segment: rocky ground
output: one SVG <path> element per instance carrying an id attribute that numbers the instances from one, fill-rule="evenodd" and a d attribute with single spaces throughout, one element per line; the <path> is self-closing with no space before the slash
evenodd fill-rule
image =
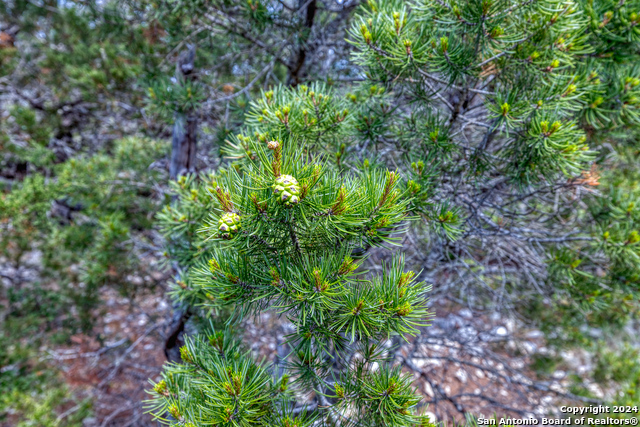
<path id="1" fill-rule="evenodd" d="M 72 345 L 47 351 L 50 361 L 64 373 L 64 379 L 79 399 L 89 398 L 93 403 L 93 417 L 85 420 L 86 427 L 128 426 L 144 426 L 157 425 L 145 411 L 144 401 L 147 397 L 145 390 L 149 389 L 149 379 L 158 380 L 162 365 L 166 360 L 163 350 L 168 318 L 170 319 L 171 307 L 162 295 L 143 295 L 133 301 L 120 297 L 112 291 L 106 291 L 103 295 L 108 312 L 99 321 L 94 330 L 104 339 L 102 346 L 93 335 L 75 335 L 70 338 Z"/>
<path id="2" fill-rule="evenodd" d="M 517 417 L 537 417 L 553 414 L 563 401 L 576 403 L 577 398 L 566 391 L 570 383 L 565 371 L 556 371 L 550 380 L 542 381 L 528 368 L 534 353 L 547 352 L 540 331 L 516 332 L 515 323 L 498 317 L 473 316 L 469 310 L 443 306 L 435 309 L 437 315 L 429 327 L 423 328 L 420 335 L 403 344 L 395 354 L 395 363 L 403 364 L 405 370 L 414 376 L 414 383 L 424 397 L 421 410 L 437 420 L 462 420 L 466 412 L 491 418 L 494 414 Z M 282 353 L 279 347 L 289 326 L 271 313 L 263 313 L 258 322 L 247 325 L 246 330 L 247 339 L 255 353 L 274 361 L 276 354 Z M 584 360 L 573 360 L 580 363 Z"/>

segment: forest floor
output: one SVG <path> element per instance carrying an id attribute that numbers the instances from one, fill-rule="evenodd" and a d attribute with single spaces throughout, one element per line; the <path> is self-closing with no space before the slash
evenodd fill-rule
<path id="1" fill-rule="evenodd" d="M 84 421 L 85 427 L 130 426 L 145 426 L 156 425 L 151 416 L 145 413 L 144 400 L 148 398 L 146 391 L 150 388 L 149 379 L 158 381 L 162 366 L 167 361 L 163 350 L 167 326 L 167 319 L 171 319 L 171 306 L 161 294 L 152 294 L 140 295 L 134 301 L 122 297 L 112 290 L 103 291 L 104 306 L 108 312 L 99 318 L 92 335 L 75 335 L 71 337 L 71 345 L 56 349 L 50 352 L 51 362 L 63 372 L 63 376 L 78 400 L 89 399 L 92 403 L 93 417 Z M 99 335 L 102 339 L 102 345 L 95 337 Z"/>
<path id="2" fill-rule="evenodd" d="M 438 419 L 461 419 L 466 412 L 489 417 L 494 414 L 518 417 L 547 414 L 558 404 L 567 385 L 562 373 L 556 374 L 553 381 L 541 382 L 527 368 L 531 354 L 544 346 L 540 334 L 529 332 L 526 339 L 517 341 L 511 334 L 514 325 L 499 318 L 472 317 L 469 311 L 443 307 L 435 310 L 437 315 L 421 335 L 403 344 L 395 356 L 396 362 L 405 364 L 405 370 L 414 376 L 416 386 L 424 396 L 423 409 Z M 169 302 L 161 293 L 140 295 L 133 300 L 120 297 L 114 291 L 104 290 L 103 296 L 106 315 L 99 317 L 93 335 L 73 335 L 70 345 L 49 352 L 50 359 L 64 374 L 65 380 L 79 400 L 88 399 L 92 401 L 93 417 L 84 421 L 85 427 L 132 426 L 152 426 L 159 425 L 145 410 L 146 391 L 149 387 L 148 379 L 158 380 L 162 365 L 166 360 L 163 349 L 172 308 Z M 274 361 L 289 324 L 271 313 L 265 312 L 253 322 L 244 324 L 245 340 L 257 357 Z M 102 338 L 102 345 L 94 336 L 99 334 Z"/>

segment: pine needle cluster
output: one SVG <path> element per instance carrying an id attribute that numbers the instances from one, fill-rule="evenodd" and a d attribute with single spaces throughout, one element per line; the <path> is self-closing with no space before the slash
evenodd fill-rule
<path id="1" fill-rule="evenodd" d="M 203 179 L 183 178 L 177 182 L 180 199 L 176 207 L 167 207 L 159 217 L 164 229 L 176 238 L 195 233 L 201 236 L 184 244 L 199 247 L 201 252 L 176 288 L 175 295 L 187 303 L 209 311 L 224 306 L 233 306 L 233 322 L 271 309 L 292 324 L 295 332 L 285 338 L 289 351 L 286 374 L 297 393 L 317 392 L 326 404 L 315 414 L 327 419 L 350 419 L 377 424 L 411 425 L 421 421 L 414 411 L 419 399 L 411 387 L 411 380 L 388 362 L 391 349 L 386 343 L 390 338 L 414 335 L 429 319 L 425 293 L 429 288 L 411 272 L 405 272 L 401 255 L 385 268 L 382 276 L 369 277 L 360 265 L 356 249 L 395 243 L 407 224 L 410 196 L 396 172 L 370 167 L 357 173 L 342 173 L 335 166 L 329 167 L 323 155 L 309 150 L 304 139 L 276 131 L 266 125 L 263 133 L 237 137 L 251 154 L 243 157 L 242 168 L 232 167 L 220 174 Z M 222 397 L 213 397 L 205 384 L 222 381 L 215 372 L 226 372 L 222 361 L 209 357 L 214 350 L 209 342 L 192 340 L 183 351 L 182 358 L 186 365 L 174 365 L 166 369 L 165 383 L 170 383 L 178 396 L 202 393 L 206 401 L 198 403 L 169 397 L 156 390 L 156 414 L 160 416 L 178 405 L 175 419 L 200 424 L 200 407 L 214 408 L 207 402 L 223 402 Z M 255 371 L 240 376 L 246 383 L 231 386 L 233 390 L 220 389 L 220 393 L 238 394 L 221 411 L 219 425 L 271 424 L 280 423 L 296 402 L 284 395 L 252 394 L 254 380 L 261 388 L 270 376 L 257 366 Z M 281 118 L 274 118 L 283 126 L 304 121 L 305 114 L 299 108 L 281 111 Z M 378 411 L 361 410 L 365 401 L 380 407 Z M 274 95 L 266 93 L 262 102 L 267 102 Z M 357 362 L 345 356 L 358 354 Z M 194 252 L 185 246 L 185 257 Z M 170 380 L 179 374 L 183 380 Z"/>

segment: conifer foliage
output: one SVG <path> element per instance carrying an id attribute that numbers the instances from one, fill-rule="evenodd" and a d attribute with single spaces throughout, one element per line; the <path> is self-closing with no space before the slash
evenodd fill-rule
<path id="1" fill-rule="evenodd" d="M 474 271 L 460 281 L 478 280 L 489 285 L 492 300 L 501 300 L 511 291 L 497 290 L 496 280 L 514 284 L 511 303 L 521 309 L 527 281 L 535 285 L 534 295 L 546 294 L 581 313 L 579 322 L 606 307 L 616 307 L 632 298 L 628 280 L 613 280 L 611 288 L 600 279 L 588 280 L 596 270 L 624 270 L 626 278 L 638 273 L 620 265 L 637 261 L 636 224 L 631 221 L 635 204 L 619 207 L 619 196 L 606 192 L 582 204 L 572 192 L 581 187 L 592 193 L 599 183 L 598 164 L 608 168 L 611 160 L 627 152 L 637 138 L 640 85 L 638 64 L 640 35 L 638 1 L 510 1 L 492 0 L 399 2 L 372 0 L 362 9 L 350 31 L 355 61 L 363 67 L 369 79 L 382 82 L 398 94 L 390 109 L 401 113 L 387 120 L 382 140 L 405 151 L 418 178 L 411 184 L 418 208 L 442 199 L 452 213 L 436 217 L 446 223 L 446 237 L 455 240 L 463 266 L 478 267 L 488 275 L 480 278 Z M 490 262 L 482 247 L 495 235 L 494 244 L 525 247 L 535 257 L 506 255 L 502 259 L 519 265 L 513 276 L 504 266 L 492 278 Z M 611 221 L 605 211 L 629 210 L 625 220 Z M 586 251 L 595 256 L 597 266 L 578 255 Z M 474 300 L 479 294 L 460 294 L 461 300 Z M 542 293 L 539 284 L 546 282 L 548 287 Z M 523 267 L 533 259 L 538 266 Z M 545 193 L 556 195 L 547 200 Z M 561 220 L 555 215 L 563 211 Z"/>
<path id="2" fill-rule="evenodd" d="M 368 167 L 357 173 L 342 173 L 308 148 L 305 140 L 291 133 L 257 133 L 253 136 L 239 136 L 251 154 L 241 168 L 230 168 L 219 175 L 206 177 L 200 185 L 185 177 L 177 186 L 193 189 L 182 193 L 193 201 L 207 192 L 212 201 L 208 218 L 200 216 L 199 231 L 207 242 L 200 243 L 203 252 L 178 291 L 178 296 L 205 309 L 225 305 L 234 307 L 234 321 L 270 308 L 293 324 L 295 331 L 286 337 L 290 351 L 283 376 L 271 372 L 242 352 L 229 332 L 210 330 L 207 335 L 188 339 L 180 354 L 184 363 L 167 366 L 162 381 L 154 385 L 154 412 L 161 417 L 168 412 L 174 421 L 204 425 L 310 425 L 317 417 L 342 423 L 361 422 L 367 425 L 412 425 L 421 421 L 413 412 L 418 401 L 409 378 L 387 362 L 391 349 L 387 343 L 390 338 L 414 335 L 428 320 L 424 283 L 416 282 L 414 272 L 405 272 L 402 256 L 396 257 L 381 276 L 368 277 L 353 254 L 355 248 L 392 244 L 406 225 L 409 199 L 397 172 Z M 318 395 L 321 408 L 306 412 L 296 405 L 294 396 L 313 391 Z M 183 215 L 168 207 L 161 216 L 164 226 L 173 230 Z M 283 113 L 283 119 L 300 111 Z M 305 88 L 300 96 L 311 97 Z"/>
<path id="3" fill-rule="evenodd" d="M 364 277 L 355 258 L 372 246 L 388 243 L 404 226 L 409 212 L 430 230 L 416 249 L 423 252 L 419 262 L 434 267 L 420 276 L 439 282 L 439 292 L 475 308 L 518 311 L 525 319 L 569 344 L 568 336 L 585 326 L 618 327 L 638 313 L 638 232 L 636 196 L 610 191 L 593 195 L 600 179 L 596 165 L 636 165 L 640 98 L 639 51 L 640 2 L 600 0 L 420 0 L 416 1 L 372 0 L 357 11 L 347 36 L 363 83 L 337 89 L 316 85 L 268 91 L 250 106 L 241 134 L 229 137 L 223 153 L 235 163 L 215 176 L 185 177 L 173 184 L 179 201 L 161 214 L 160 223 L 171 243 L 168 256 L 186 268 L 173 294 L 182 303 L 208 311 L 230 304 L 237 320 L 269 308 L 288 318 L 297 329 L 288 339 L 293 355 L 287 366 L 295 390 L 316 390 L 319 407 L 309 412 L 337 424 L 404 425 L 419 421 L 406 414 L 416 403 L 399 371 L 383 363 L 374 371 L 370 362 L 390 356 L 386 337 L 412 334 L 426 319 L 423 296 L 426 287 L 404 270 L 401 258 L 385 268 L 382 277 Z M 157 415 L 176 410 L 186 422 L 203 423 L 195 408 L 209 407 L 208 397 L 194 405 L 181 398 L 181 386 L 170 374 L 180 372 L 184 387 L 206 387 L 202 381 L 223 381 L 207 374 L 197 351 L 209 340 L 195 337 L 187 344 L 185 364 L 171 366 L 155 402 Z M 633 172 L 602 172 L 602 182 L 634 188 Z M 270 408 L 260 422 L 279 422 L 288 410 Z M 241 425 L 236 403 L 224 419 L 223 425 Z M 344 361 L 355 344 L 362 359 Z M 284 393 L 269 402 L 288 401 Z M 279 390 L 277 375 L 271 390 Z M 359 412 L 365 406 L 376 411 Z M 395 169 L 382 173 L 378 167 Z"/>

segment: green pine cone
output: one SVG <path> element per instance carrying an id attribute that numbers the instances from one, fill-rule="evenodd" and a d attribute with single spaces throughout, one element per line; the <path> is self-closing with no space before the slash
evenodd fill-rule
<path id="1" fill-rule="evenodd" d="M 220 218 L 219 223 L 218 229 L 220 237 L 227 239 L 233 238 L 240 228 L 240 216 L 234 213 L 226 213 Z"/>
<path id="2" fill-rule="evenodd" d="M 278 200 L 287 206 L 290 206 L 299 202 L 300 188 L 298 181 L 291 175 L 282 175 L 275 179 L 275 182 L 273 186 L 274 193 L 278 198 Z"/>

